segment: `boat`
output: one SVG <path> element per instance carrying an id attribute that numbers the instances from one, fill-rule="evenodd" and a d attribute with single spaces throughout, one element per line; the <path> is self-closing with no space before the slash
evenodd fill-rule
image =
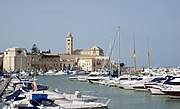
<path id="1" fill-rule="evenodd" d="M 129 90 L 130 90 L 134 89 L 132 85 L 133 84 L 138 81 L 139 81 L 139 77 L 134 75 L 122 75 L 124 76 L 120 76 L 119 79 L 120 79 L 119 82 L 120 82 L 118 86 L 119 88 L 123 88 Z"/>
<path id="2" fill-rule="evenodd" d="M 105 84 L 106 85 L 110 87 L 117 87 L 117 86 L 119 83 L 119 78 L 110 78 L 110 80 L 104 80 Z"/>
<path id="3" fill-rule="evenodd" d="M 151 94 L 156 95 L 162 95 L 166 94 L 162 92 L 161 89 L 163 87 L 163 83 L 167 80 L 168 80 L 169 76 L 165 76 L 167 77 L 157 77 L 150 81 L 151 82 L 144 83 L 145 87 L 150 90 Z"/>
<path id="4" fill-rule="evenodd" d="M 46 72 L 45 71 L 44 75 L 55 75 L 55 72 L 51 70 L 50 70 Z"/>
<path id="5" fill-rule="evenodd" d="M 47 91 L 49 90 L 41 91 L 36 91 L 22 94 L 23 91 L 22 90 L 18 90 L 8 96 L 4 99 L 6 105 L 2 108 L 5 109 L 27 109 L 31 108 L 40 109 L 98 109 L 96 108 L 106 109 L 108 106 L 109 101 L 110 103 L 110 99 L 107 100 L 106 103 L 97 102 L 93 101 L 96 99 L 91 97 L 86 96 L 85 99 L 79 99 L 83 96 L 79 96 L 79 93 L 80 92 L 76 92 L 76 93 L 79 98 L 72 98 L 66 99 L 66 97 L 60 93 L 53 91 Z"/>
<path id="6" fill-rule="evenodd" d="M 20 97 L 20 95 L 22 92 L 22 90 L 18 90 L 16 91 L 10 95 L 6 97 L 5 102 L 6 100 L 6 105 L 2 108 L 5 109 L 65 109 L 63 108 L 59 105 L 54 103 L 54 100 L 53 100 L 46 98 L 49 96 L 46 94 L 31 94 L 33 95 L 29 98 L 26 96 Z"/>
<path id="7" fill-rule="evenodd" d="M 89 76 L 85 75 L 80 75 L 77 77 L 78 81 L 83 82 L 87 82 L 87 77 Z"/>
<path id="8" fill-rule="evenodd" d="M 164 87 L 160 90 L 163 92 L 171 98 L 180 98 L 180 77 L 173 77 L 171 78 L 163 84 Z"/>
<path id="9" fill-rule="evenodd" d="M 166 88 L 171 87 L 171 84 L 176 84 L 173 82 L 176 77 L 168 76 L 164 77 L 166 78 L 156 78 L 150 82 L 144 85 L 150 90 L 150 91 L 152 94 L 157 95 L 162 95 L 167 94 L 165 93 L 161 90 L 166 90 Z"/>
<path id="10" fill-rule="evenodd" d="M 56 73 L 54 74 L 57 75 L 61 75 L 59 76 L 63 75 L 67 75 L 67 73 L 65 71 L 61 70 Z"/>
<path id="11" fill-rule="evenodd" d="M 78 80 L 78 76 L 69 76 L 68 79 L 72 81 L 77 80 Z"/>
<path id="12" fill-rule="evenodd" d="M 68 100 L 73 101 L 85 101 L 90 102 L 91 101 L 92 102 L 98 99 L 96 98 L 98 97 L 87 95 L 80 94 L 82 93 L 78 91 L 75 91 L 75 93 L 63 93 L 64 97 Z"/>
<path id="13" fill-rule="evenodd" d="M 161 90 L 163 86 L 161 85 L 154 85 L 149 88 L 148 89 L 150 90 L 151 94 L 156 95 L 165 95 L 165 93 L 161 91 Z"/>
<path id="14" fill-rule="evenodd" d="M 110 102 L 110 98 L 106 103 L 95 102 L 91 102 L 77 101 L 70 101 L 72 102 L 66 101 L 56 100 L 55 103 L 60 105 L 61 106 L 65 109 L 107 109 L 108 107 L 108 103 Z"/>
<path id="15" fill-rule="evenodd" d="M 88 76 L 87 78 L 88 82 L 93 83 L 98 83 L 103 80 L 107 80 L 111 78 L 110 77 L 109 75 L 105 75 L 100 72 L 91 72 Z"/>
<path id="16" fill-rule="evenodd" d="M 67 74 L 70 75 L 77 75 L 78 73 L 78 71 L 67 71 Z"/>

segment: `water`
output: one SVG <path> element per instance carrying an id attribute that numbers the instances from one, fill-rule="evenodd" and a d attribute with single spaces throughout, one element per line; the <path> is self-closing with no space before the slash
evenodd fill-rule
<path id="1" fill-rule="evenodd" d="M 38 79 L 38 83 L 42 84 L 47 85 L 53 88 L 58 88 L 58 90 L 68 92 L 73 92 L 77 90 L 82 91 L 93 91 L 95 94 L 96 95 L 100 97 L 106 97 L 111 99 L 110 103 L 109 104 L 109 109 L 179 109 L 180 105 L 180 99 L 171 99 L 166 96 L 158 95 L 151 95 L 151 93 L 149 92 L 141 92 L 133 90 L 127 90 L 116 88 L 105 86 L 97 84 L 92 84 L 85 82 L 71 81 L 67 79 L 67 76 L 38 76 L 37 79 Z M 0 107 L 2 107 L 2 103 L 0 103 Z"/>

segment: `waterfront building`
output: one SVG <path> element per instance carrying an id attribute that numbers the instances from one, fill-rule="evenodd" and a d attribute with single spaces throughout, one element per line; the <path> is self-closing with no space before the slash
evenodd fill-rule
<path id="1" fill-rule="evenodd" d="M 42 53 L 27 53 L 27 50 L 25 48 L 15 47 L 11 47 L 13 48 L 9 48 L 4 52 L 3 63 L 3 70 L 8 72 L 12 71 L 21 70 L 41 70 L 45 71 L 50 70 L 60 70 L 65 69 L 69 70 L 73 68 L 75 63 L 75 60 L 73 58 L 69 58 L 69 59 L 66 57 L 61 58 L 62 55 L 58 54 Z"/>
<path id="2" fill-rule="evenodd" d="M 83 57 L 78 60 L 78 65 L 82 70 L 90 72 L 93 71 L 97 71 L 109 69 L 109 62 L 108 57 Z"/>
<path id="3" fill-rule="evenodd" d="M 9 71 L 22 70 L 30 68 L 30 64 L 28 59 L 27 56 L 27 50 L 25 48 L 15 47 L 11 47 L 13 48 L 9 48 L 5 50 L 3 60 L 3 70 L 5 71 Z"/>
<path id="4" fill-rule="evenodd" d="M 62 58 L 62 55 L 58 54 L 41 54 L 42 58 L 41 56 L 42 60 L 42 65 L 41 69 L 42 68 L 45 70 L 51 70 L 49 69 L 54 70 L 70 70 L 74 67 L 75 61 L 74 59 Z"/>

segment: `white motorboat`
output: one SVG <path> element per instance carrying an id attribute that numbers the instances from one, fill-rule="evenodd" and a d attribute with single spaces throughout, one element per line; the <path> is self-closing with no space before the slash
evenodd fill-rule
<path id="1" fill-rule="evenodd" d="M 99 72 L 92 72 L 88 75 L 87 80 L 91 83 L 99 83 L 99 81 L 105 80 L 109 80 L 110 78 L 110 76 L 104 75 L 103 75 Z"/>
<path id="2" fill-rule="evenodd" d="M 180 98 L 180 77 L 174 77 L 170 79 L 168 80 L 170 81 L 166 81 L 163 85 L 164 87 L 160 90 L 163 92 L 167 95 L 169 95 L 170 98 Z"/>
<path id="3" fill-rule="evenodd" d="M 107 109 L 108 107 L 108 103 L 110 102 L 110 98 L 106 103 L 96 102 L 92 102 L 78 101 L 68 101 L 56 100 L 55 103 L 58 104 L 65 109 Z"/>
<path id="4" fill-rule="evenodd" d="M 69 76 L 68 79 L 73 81 L 74 80 L 78 80 L 78 76 Z"/>
<path id="5" fill-rule="evenodd" d="M 164 95 L 165 93 L 161 91 L 162 87 L 163 86 L 157 85 L 153 85 L 152 87 L 148 88 L 150 90 L 151 94 L 156 95 Z"/>
<path id="6" fill-rule="evenodd" d="M 77 77 L 78 81 L 83 82 L 87 82 L 87 75 L 80 75 Z"/>
<path id="7" fill-rule="evenodd" d="M 66 71 L 61 70 L 56 73 L 55 74 L 55 75 L 59 75 L 59 76 L 63 75 L 67 75 Z"/>
<path id="8" fill-rule="evenodd" d="M 50 70 L 46 72 L 45 71 L 44 75 L 55 75 L 55 72 L 51 70 Z"/>
<path id="9" fill-rule="evenodd" d="M 80 91 L 75 91 L 75 93 L 63 93 L 64 97 L 68 100 L 73 101 L 89 101 L 87 102 L 92 101 L 98 100 L 97 99 L 97 97 L 88 95 L 84 95 L 79 92 Z"/>
<path id="10" fill-rule="evenodd" d="M 141 79 L 133 84 L 132 85 L 133 88 L 138 91 L 148 91 L 148 89 L 145 85 L 145 83 L 147 83 L 151 81 L 156 77 L 152 76 L 144 76 L 139 78 L 141 78 Z"/>
<path id="11" fill-rule="evenodd" d="M 106 81 L 107 86 L 112 87 L 117 87 L 117 86 L 119 83 L 119 79 L 117 78 L 110 78 L 110 79 Z"/>
<path id="12" fill-rule="evenodd" d="M 123 76 L 121 80 L 120 78 L 120 82 L 119 87 L 121 87 L 125 89 L 130 90 L 135 89 L 132 87 L 132 83 L 133 84 L 138 81 L 138 78 L 140 77 L 136 76 L 126 75 L 124 78 Z"/>

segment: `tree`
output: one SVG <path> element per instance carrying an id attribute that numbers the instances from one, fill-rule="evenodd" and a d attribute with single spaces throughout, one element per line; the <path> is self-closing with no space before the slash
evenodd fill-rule
<path id="1" fill-rule="evenodd" d="M 124 63 L 120 63 L 120 67 L 124 67 L 126 65 Z"/>
<path id="2" fill-rule="evenodd" d="M 32 54 L 40 53 L 40 51 L 36 45 L 37 44 L 33 44 L 31 51 Z"/>

